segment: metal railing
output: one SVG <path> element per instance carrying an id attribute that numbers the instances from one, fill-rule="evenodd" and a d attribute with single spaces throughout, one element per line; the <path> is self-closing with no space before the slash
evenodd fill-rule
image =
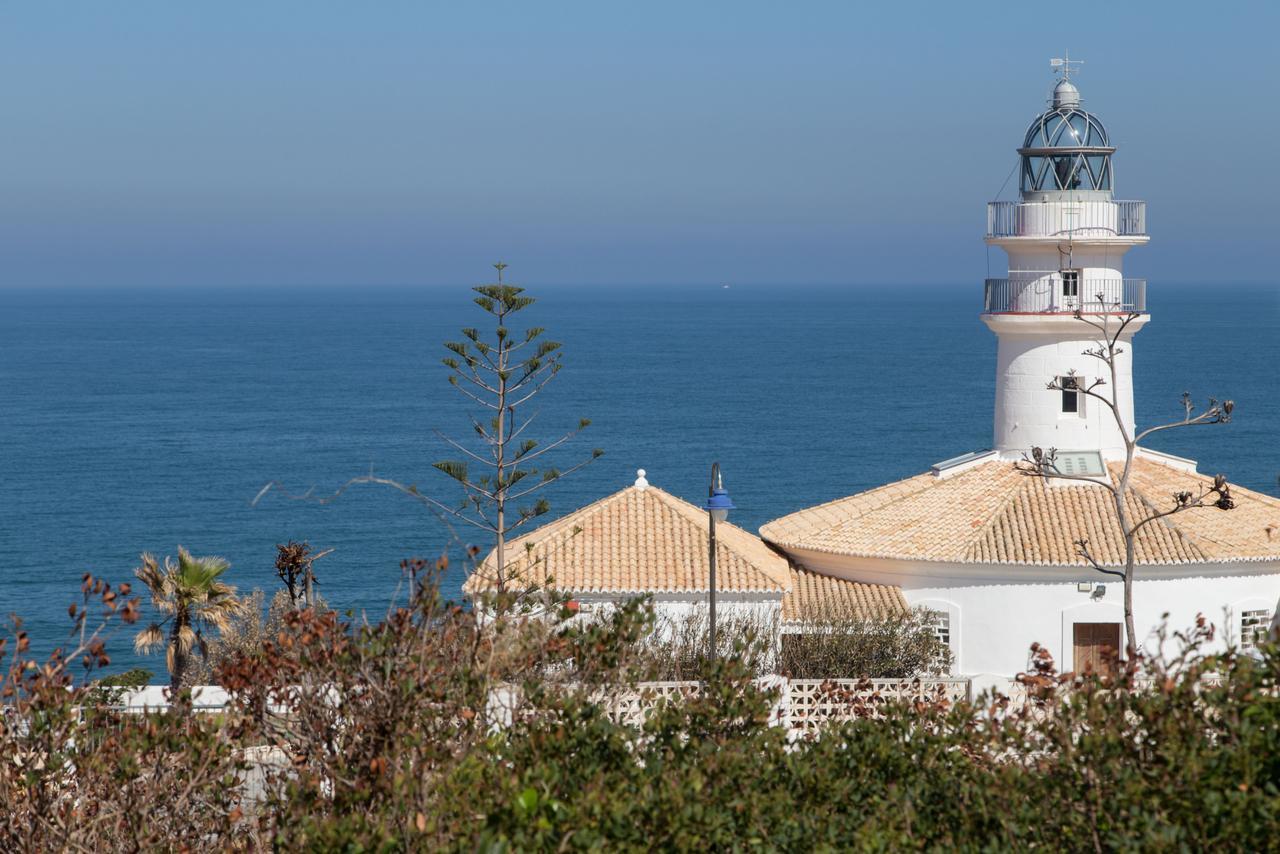
<path id="1" fill-rule="evenodd" d="M 1068 293 L 1060 274 L 1035 278 L 985 279 L 984 313 L 1069 314 L 1078 310 L 1089 313 L 1142 312 L 1146 311 L 1146 279 L 1086 278 L 1071 286 L 1074 293 Z"/>
<path id="2" fill-rule="evenodd" d="M 988 203 L 987 237 L 1071 237 L 1146 236 L 1145 201 L 1116 201 L 1082 200 L 1038 202 L 998 201 Z"/>

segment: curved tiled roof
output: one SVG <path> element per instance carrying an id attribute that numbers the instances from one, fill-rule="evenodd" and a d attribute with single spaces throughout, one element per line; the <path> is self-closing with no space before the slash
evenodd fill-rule
<path id="1" fill-rule="evenodd" d="M 644 489 L 627 488 L 517 538 L 508 545 L 510 584 L 546 586 L 577 594 L 707 593 L 708 589 L 709 537 L 706 511 L 651 485 Z M 794 564 L 758 537 L 727 522 L 717 524 L 717 590 L 771 594 L 780 599 L 783 620 L 821 619 L 825 617 L 871 618 L 907 612 L 907 606 L 899 587 L 867 584 L 817 574 Z M 463 590 L 469 594 L 493 587 L 494 552 L 466 582 Z"/>
<path id="2" fill-rule="evenodd" d="M 706 592 L 709 588 L 709 544 L 707 512 L 651 485 L 644 489 L 629 487 L 509 542 L 506 551 L 511 583 L 545 585 L 550 578 L 557 589 L 582 593 L 667 593 Z M 727 522 L 717 525 L 717 589 L 726 592 L 784 593 L 790 588 L 789 561 L 754 535 Z M 492 586 L 495 555 L 491 553 L 463 587 L 466 593 Z"/>
<path id="3" fill-rule="evenodd" d="M 1086 538 L 1095 557 L 1103 565 L 1124 565 L 1124 541 L 1114 515 L 1112 492 L 1098 486 L 1054 484 L 1018 472 L 1010 461 L 991 461 L 946 477 L 925 474 L 788 515 L 765 524 L 760 530 L 764 539 L 785 550 L 802 549 L 849 556 L 957 563 L 1085 565 L 1074 542 Z M 1236 507 L 1228 512 L 1211 507 L 1188 510 L 1144 526 L 1137 538 L 1138 564 L 1187 564 L 1280 559 L 1280 500 L 1238 487 L 1231 488 Z M 1127 501 L 1131 517 L 1139 518 L 1173 506 L 1172 494 L 1208 483 L 1213 479 L 1140 456 L 1135 459 Z M 1114 483 L 1118 479 L 1121 464 L 1108 465 Z"/>

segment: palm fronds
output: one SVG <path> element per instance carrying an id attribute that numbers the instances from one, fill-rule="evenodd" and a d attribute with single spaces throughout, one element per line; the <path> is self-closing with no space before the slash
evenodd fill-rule
<path id="1" fill-rule="evenodd" d="M 174 688 L 180 685 L 187 661 L 194 649 L 206 656 L 208 647 L 203 636 L 206 625 L 221 633 L 227 630 L 233 618 L 243 614 L 247 605 L 236 596 L 236 588 L 219 579 L 231 566 L 226 559 L 214 556 L 196 557 L 179 545 L 177 561 L 167 556 L 162 565 L 151 554 L 143 554 L 135 575 L 148 587 L 153 607 L 167 617 L 144 628 L 135 638 L 134 647 L 140 653 L 148 653 L 165 641 L 164 626 L 169 625 L 166 662 Z"/>

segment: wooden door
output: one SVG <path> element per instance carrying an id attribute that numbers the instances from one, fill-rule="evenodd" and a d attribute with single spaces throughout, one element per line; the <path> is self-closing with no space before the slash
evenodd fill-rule
<path id="1" fill-rule="evenodd" d="M 1116 672 L 1120 649 L 1120 623 L 1075 623 L 1074 628 L 1074 671 L 1079 672 L 1091 671 L 1098 673 L 1112 675 Z"/>

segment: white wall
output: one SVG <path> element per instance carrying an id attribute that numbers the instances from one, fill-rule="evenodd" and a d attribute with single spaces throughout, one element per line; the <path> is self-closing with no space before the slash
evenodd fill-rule
<path id="1" fill-rule="evenodd" d="M 1123 585 L 1117 581 L 1095 585 L 1104 595 L 1077 591 L 1076 583 L 982 585 L 922 588 L 903 591 L 909 603 L 938 609 L 943 602 L 951 606 L 957 673 L 1009 676 L 1027 669 L 1030 645 L 1037 642 L 1050 649 L 1062 671 L 1073 669 L 1073 624 L 1079 622 L 1123 622 Z M 1271 575 L 1223 577 L 1196 576 L 1179 579 L 1139 580 L 1134 587 L 1135 623 L 1145 650 L 1151 655 L 1160 652 L 1154 635 L 1166 613 L 1169 632 L 1191 629 L 1199 613 L 1217 627 L 1216 650 L 1238 641 L 1239 611 L 1247 607 L 1266 607 L 1274 613 L 1280 596 L 1280 567 Z M 1176 652 L 1177 644 L 1171 639 L 1165 651 L 1170 654 Z"/>
<path id="2" fill-rule="evenodd" d="M 1101 450 L 1107 458 L 1124 457 L 1123 441 L 1111 410 L 1101 402 L 1080 395 L 1080 413 L 1062 413 L 1062 392 L 1046 389 L 1049 382 L 1074 370 L 1085 382 L 1104 375 L 1105 367 L 1098 359 L 1083 354 L 1098 344 L 1087 324 L 1069 315 L 1048 317 L 1036 316 L 984 315 L 983 319 L 998 336 L 994 429 L 995 448 L 1006 456 L 1017 457 L 1034 446 L 1072 450 Z M 1122 352 L 1117 361 L 1119 378 L 1117 389 L 1120 408 L 1131 431 L 1134 421 L 1132 375 L 1133 335 L 1146 320 L 1137 320 L 1127 328 Z M 1110 377 L 1106 374 L 1107 385 L 1098 390 L 1109 397 L 1113 393 Z"/>

